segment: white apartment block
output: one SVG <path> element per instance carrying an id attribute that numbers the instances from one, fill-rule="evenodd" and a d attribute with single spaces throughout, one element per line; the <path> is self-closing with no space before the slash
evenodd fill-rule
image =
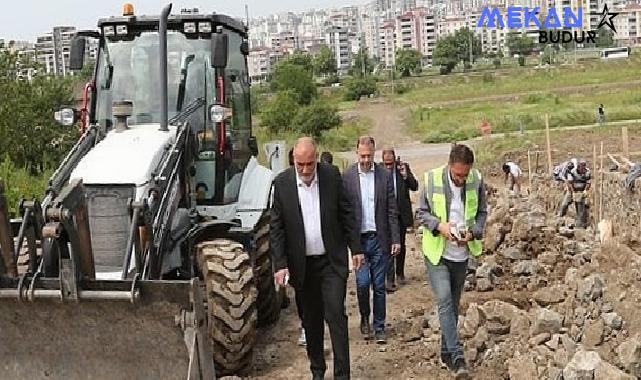
<path id="1" fill-rule="evenodd" d="M 251 48 L 247 57 L 248 71 L 252 83 L 266 81 L 271 71 L 271 63 L 270 59 L 271 55 L 271 49 L 262 47 L 257 47 L 255 48 Z"/>
<path id="2" fill-rule="evenodd" d="M 70 45 L 72 39 L 77 29 L 71 26 L 59 26 L 53 28 L 53 31 L 42 36 L 37 37 L 35 48 L 37 56 L 37 60 L 43 67 L 46 74 L 65 76 L 71 74 L 69 69 Z"/>
<path id="3" fill-rule="evenodd" d="M 436 44 L 436 23 L 434 15 L 425 8 L 416 8 L 416 9 L 408 11 L 397 17 L 395 21 L 396 45 L 396 49 L 413 49 L 418 51 L 423 57 L 423 65 L 427 66 L 431 66 L 432 62 L 432 54 Z"/>
<path id="4" fill-rule="evenodd" d="M 613 20 L 617 33 L 613 35 L 615 41 L 618 46 L 639 46 L 641 43 L 641 5 L 637 4 L 629 4 L 627 6 L 610 11 L 619 13 Z"/>
<path id="5" fill-rule="evenodd" d="M 335 26 L 331 26 L 327 31 L 325 41 L 335 55 L 336 65 L 339 74 L 346 74 L 351 67 L 352 57 L 349 33 L 347 28 Z"/>
<path id="6" fill-rule="evenodd" d="M 396 30 L 394 21 L 387 21 L 382 24 L 379 35 L 380 39 L 380 56 L 381 62 L 384 66 L 389 68 L 395 66 L 396 36 Z"/>

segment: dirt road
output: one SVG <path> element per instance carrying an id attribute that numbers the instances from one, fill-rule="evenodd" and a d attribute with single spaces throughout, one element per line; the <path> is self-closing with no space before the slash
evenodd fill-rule
<path id="1" fill-rule="evenodd" d="M 389 378 L 444 379 L 450 378 L 450 374 L 440 367 L 438 359 L 439 342 L 420 342 L 420 332 L 410 331 L 417 321 L 423 321 L 425 310 L 432 310 L 434 306 L 426 280 L 425 265 L 412 232 L 408 234 L 406 272 L 408 283 L 393 294 L 387 296 L 387 322 L 388 344 L 382 346 L 363 339 L 359 331 L 359 315 L 355 290 L 355 280 L 352 273 L 348 281 L 347 309 L 349 324 L 351 365 L 353 379 L 385 379 Z M 252 379 L 304 379 L 310 377 L 309 366 L 304 347 L 298 347 L 297 342 L 300 331 L 300 322 L 297 317 L 295 305 L 292 300 L 292 305 L 284 311 L 278 323 L 262 331 L 255 352 L 254 367 L 251 374 Z M 380 160 L 380 147 L 393 146 L 404 161 L 408 161 L 419 180 L 424 171 L 445 162 L 449 149 L 449 144 L 420 144 L 404 133 L 403 118 L 398 109 L 388 103 L 378 101 L 359 104 L 353 114 L 373 120 L 371 135 L 376 139 L 379 150 L 375 159 Z M 326 330 L 327 378 L 332 378 L 332 362 L 329 335 Z M 340 154 L 351 162 L 355 159 L 353 151 Z"/>

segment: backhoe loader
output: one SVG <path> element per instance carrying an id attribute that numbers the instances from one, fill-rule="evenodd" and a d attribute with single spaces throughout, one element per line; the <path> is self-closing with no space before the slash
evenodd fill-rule
<path id="1" fill-rule="evenodd" d="M 98 39 L 98 50 L 93 79 L 86 87 L 82 109 L 63 108 L 54 117 L 63 125 L 81 125 L 82 135 L 52 175 L 42 199 L 21 201 L 19 219 L 11 221 L 0 182 L 0 350 L 2 379 L 211 379 L 221 375 L 241 373 L 249 369 L 257 326 L 275 322 L 281 309 L 282 291 L 275 287 L 269 248 L 268 212 L 274 171 L 257 163 L 258 143 L 252 135 L 249 81 L 246 59 L 248 52 L 246 25 L 225 15 L 190 12 L 171 14 L 171 4 L 165 6 L 159 16 L 137 16 L 131 4 L 125 4 L 123 15 L 98 20 L 98 30 L 79 31 L 71 43 L 70 64 L 72 71 L 83 68 L 88 39 Z M 284 160 L 283 147 L 274 145 L 269 159 Z"/>

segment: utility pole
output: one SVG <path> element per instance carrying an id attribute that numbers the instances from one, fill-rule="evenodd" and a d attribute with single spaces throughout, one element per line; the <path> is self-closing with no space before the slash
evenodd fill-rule
<path id="1" fill-rule="evenodd" d="M 473 37 L 473 33 L 470 29 L 469 32 L 469 50 L 470 68 L 471 71 L 473 59 L 473 51 L 472 47 Z"/>
<path id="2" fill-rule="evenodd" d="M 245 8 L 246 22 L 247 28 L 249 28 L 250 21 L 249 19 L 249 15 L 248 6 L 249 5 L 245 4 Z"/>

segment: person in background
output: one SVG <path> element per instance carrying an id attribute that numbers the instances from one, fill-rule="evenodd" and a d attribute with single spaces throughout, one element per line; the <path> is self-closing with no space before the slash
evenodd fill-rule
<path id="1" fill-rule="evenodd" d="M 513 191 L 516 195 L 520 194 L 521 188 L 522 169 L 514 162 L 509 161 L 503 164 L 502 169 L 505 175 L 504 182 L 507 182 L 509 191 Z"/>
<path id="2" fill-rule="evenodd" d="M 396 257 L 391 257 L 388 265 L 386 291 L 393 292 L 397 290 L 396 277 L 400 285 L 405 285 L 405 275 L 404 268 L 406 252 L 406 234 L 407 228 L 413 226 L 413 216 L 410 195 L 410 191 L 418 191 L 418 182 L 412 172 L 408 163 L 400 161 L 400 157 L 397 157 L 393 148 L 387 148 L 382 150 L 382 162 L 384 166 L 389 172 L 392 178 L 399 217 L 398 221 L 400 240 L 400 252 Z"/>
<path id="3" fill-rule="evenodd" d="M 358 138 L 356 152 L 358 161 L 347 168 L 343 174 L 343 179 L 347 195 L 355 210 L 356 226 L 360 233 L 360 240 L 365 256 L 365 262 L 360 269 L 355 270 L 356 276 L 357 296 L 361 318 L 360 329 L 366 340 L 371 338 L 370 317 L 373 303 L 373 322 L 374 338 L 379 345 L 387 342 L 385 329 L 386 309 L 386 294 L 385 283 L 389 259 L 390 255 L 395 256 L 400 252 L 400 241 L 398 223 L 398 215 L 392 180 L 387 170 L 374 162 L 375 144 L 374 139 L 368 135 Z M 370 299 L 370 288 L 373 289 L 373 302 Z"/>

